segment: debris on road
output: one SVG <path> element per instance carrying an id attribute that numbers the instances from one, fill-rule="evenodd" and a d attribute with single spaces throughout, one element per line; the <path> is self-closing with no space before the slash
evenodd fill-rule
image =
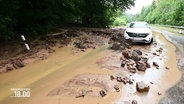
<path id="1" fill-rule="evenodd" d="M 147 84 L 146 84 L 142 81 L 138 82 L 136 84 L 136 90 L 139 92 L 143 93 L 144 92 L 148 92 L 150 88 L 151 87 Z"/>

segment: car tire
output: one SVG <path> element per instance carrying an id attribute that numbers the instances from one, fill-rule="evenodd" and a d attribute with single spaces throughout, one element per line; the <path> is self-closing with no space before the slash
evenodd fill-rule
<path id="1" fill-rule="evenodd" d="M 151 45 L 153 42 L 153 38 L 151 38 L 151 41 L 147 44 Z"/>

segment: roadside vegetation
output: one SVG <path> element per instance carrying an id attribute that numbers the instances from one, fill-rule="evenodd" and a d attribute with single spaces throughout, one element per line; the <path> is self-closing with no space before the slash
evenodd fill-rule
<path id="1" fill-rule="evenodd" d="M 18 37 L 22 34 L 26 35 L 30 37 L 36 36 L 39 34 L 46 34 L 50 32 L 55 30 L 56 32 L 56 28 L 72 26 L 79 27 L 94 27 L 101 28 L 108 27 L 112 25 L 114 20 L 117 21 L 121 21 L 119 22 L 123 25 L 125 20 L 121 20 L 121 17 L 116 18 L 118 14 L 117 14 L 119 10 L 124 11 L 124 10 L 129 8 L 134 5 L 134 0 L 92 0 L 94 1 L 88 0 L 44 0 L 40 1 L 36 0 L 31 0 L 27 1 L 23 0 L 0 0 L 0 41 L 9 40 L 14 39 Z M 114 22 L 115 26 L 119 23 Z"/>
<path id="2" fill-rule="evenodd" d="M 142 21 L 146 21 L 150 23 L 151 24 L 156 24 L 171 25 L 180 26 L 184 26 L 184 4 L 183 0 L 155 0 L 152 4 L 152 5 L 145 7 L 143 7 L 141 13 L 136 15 L 134 18 L 136 20 Z"/>

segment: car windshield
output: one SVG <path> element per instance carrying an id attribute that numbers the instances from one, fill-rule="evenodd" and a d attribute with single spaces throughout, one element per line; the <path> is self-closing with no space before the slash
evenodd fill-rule
<path id="1" fill-rule="evenodd" d="M 131 23 L 129 26 L 129 28 L 148 28 L 148 24 L 146 23 Z"/>

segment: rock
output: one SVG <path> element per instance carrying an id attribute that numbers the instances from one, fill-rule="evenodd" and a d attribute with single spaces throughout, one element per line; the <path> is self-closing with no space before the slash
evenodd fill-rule
<path id="1" fill-rule="evenodd" d="M 160 48 L 157 50 L 156 51 L 161 53 L 163 50 L 163 48 Z"/>
<path id="2" fill-rule="evenodd" d="M 130 83 L 128 84 L 133 84 L 133 81 L 128 77 L 124 77 L 123 80 L 124 85 L 125 84 Z"/>
<path id="3" fill-rule="evenodd" d="M 134 49 L 136 50 L 132 50 L 135 51 L 138 55 L 142 55 L 142 51 L 138 50 L 140 49 Z"/>
<path id="4" fill-rule="evenodd" d="M 16 69 L 20 68 L 15 64 L 13 64 L 13 67 Z"/>
<path id="5" fill-rule="evenodd" d="M 119 42 L 114 42 L 111 48 L 111 49 L 118 50 L 120 49 L 121 45 Z"/>
<path id="6" fill-rule="evenodd" d="M 131 59 L 135 61 L 137 61 L 141 60 L 141 59 L 139 55 L 136 51 L 133 51 L 132 54 Z"/>
<path id="7" fill-rule="evenodd" d="M 86 95 L 86 92 L 83 88 L 81 91 L 80 89 L 76 97 L 76 98 L 83 97 Z"/>
<path id="8" fill-rule="evenodd" d="M 131 52 L 129 51 L 123 51 L 122 54 L 124 57 L 124 58 L 129 59 L 131 58 Z"/>
<path id="9" fill-rule="evenodd" d="M 148 92 L 150 88 L 151 87 L 147 84 L 145 84 L 142 80 L 141 82 L 137 82 L 136 85 L 136 90 L 139 92 L 143 93 L 144 92 Z"/>
<path id="10" fill-rule="evenodd" d="M 49 48 L 48 53 L 54 53 L 56 51 L 52 49 L 50 49 Z"/>
<path id="11" fill-rule="evenodd" d="M 166 66 L 165 69 L 169 70 L 168 66 L 167 68 Z"/>
<path id="12" fill-rule="evenodd" d="M 129 65 L 134 66 L 136 64 L 134 60 L 130 59 L 128 60 L 125 61 L 125 62 L 127 66 Z"/>
<path id="13" fill-rule="evenodd" d="M 103 90 L 102 89 L 99 93 L 101 97 L 103 97 L 107 95 L 105 91 Z"/>
<path id="14" fill-rule="evenodd" d="M 116 92 L 120 92 L 120 89 L 118 85 L 114 85 L 114 90 L 115 88 Z"/>
<path id="15" fill-rule="evenodd" d="M 157 55 L 158 54 L 154 52 L 153 55 Z"/>
<path id="16" fill-rule="evenodd" d="M 151 68 L 151 67 L 150 63 L 146 62 L 146 66 L 147 68 Z"/>
<path id="17" fill-rule="evenodd" d="M 7 73 L 8 71 L 12 71 L 14 69 L 11 65 L 7 65 L 6 69 Z"/>
<path id="18" fill-rule="evenodd" d="M 132 73 L 136 73 L 136 70 L 134 69 L 128 70 Z"/>
<path id="19" fill-rule="evenodd" d="M 120 77 L 116 77 L 116 80 L 119 82 L 123 82 L 123 79 Z"/>
<path id="20" fill-rule="evenodd" d="M 132 103 L 130 104 L 137 104 L 139 103 L 135 100 L 132 100 Z"/>
<path id="21" fill-rule="evenodd" d="M 125 67 L 126 61 L 124 59 L 121 64 L 121 67 Z"/>
<path id="22" fill-rule="evenodd" d="M 20 68 L 25 66 L 23 62 L 21 60 L 17 60 L 15 63 L 16 66 Z"/>
<path id="23" fill-rule="evenodd" d="M 157 62 L 153 62 L 153 65 L 157 67 L 159 67 L 158 63 Z"/>
<path id="24" fill-rule="evenodd" d="M 112 75 L 110 75 L 110 79 L 113 80 L 116 78 Z"/>
<path id="25" fill-rule="evenodd" d="M 132 65 L 128 65 L 127 68 L 130 72 L 135 73 L 136 73 L 137 68 L 136 67 Z"/>
<path id="26" fill-rule="evenodd" d="M 82 52 L 86 52 L 86 49 L 81 49 Z"/>
<path id="27" fill-rule="evenodd" d="M 157 93 L 159 96 L 163 94 L 159 92 Z"/>
<path id="28" fill-rule="evenodd" d="M 150 84 L 155 84 L 152 82 L 150 82 Z"/>
<path id="29" fill-rule="evenodd" d="M 147 63 L 148 62 L 148 58 L 146 57 L 141 57 L 141 61 L 144 61 L 142 62 Z"/>
<path id="30" fill-rule="evenodd" d="M 136 67 L 138 71 L 144 71 L 145 72 L 147 68 L 147 67 L 146 63 L 142 62 L 143 61 L 139 61 L 136 63 Z"/>

